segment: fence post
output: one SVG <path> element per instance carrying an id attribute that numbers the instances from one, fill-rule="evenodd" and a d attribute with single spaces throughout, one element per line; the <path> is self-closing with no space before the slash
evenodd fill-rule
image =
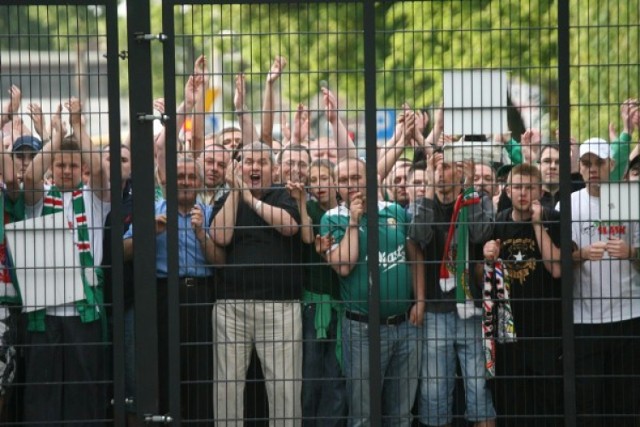
<path id="1" fill-rule="evenodd" d="M 569 1 L 557 1 L 558 11 L 558 112 L 560 164 L 560 202 L 563 207 L 560 220 L 561 230 L 562 272 L 573 272 L 571 224 L 571 185 L 570 120 L 570 12 Z M 562 281 L 563 368 L 564 378 L 564 414 L 565 426 L 570 427 L 576 425 L 575 372 L 574 360 L 575 356 L 575 347 L 573 323 L 573 274 L 562 274 Z"/>
<path id="2" fill-rule="evenodd" d="M 131 150 L 132 164 L 132 178 L 135 183 L 135 202 L 133 206 L 133 225 L 139 245 L 134 245 L 134 295 L 137 302 L 135 310 L 135 327 L 136 405 L 138 417 L 143 418 L 146 414 L 156 415 L 158 410 L 158 348 L 156 303 L 157 295 L 155 283 L 156 271 L 156 246 L 154 212 L 154 196 L 155 192 L 153 134 L 152 122 L 137 120 L 137 113 L 150 113 L 152 104 L 151 59 L 150 42 L 136 40 L 136 34 L 150 34 L 150 6 L 148 1 L 142 1 L 127 1 L 127 22 L 129 58 L 128 65 L 130 95 L 129 100 L 130 116 L 130 137 L 135 150 Z"/>

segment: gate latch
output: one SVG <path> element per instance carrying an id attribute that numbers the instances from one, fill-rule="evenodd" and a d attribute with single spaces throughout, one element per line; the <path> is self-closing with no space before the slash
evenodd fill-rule
<path id="1" fill-rule="evenodd" d="M 144 416 L 144 421 L 147 423 L 155 423 L 168 424 L 173 422 L 173 420 L 171 416 L 167 415 L 154 415 L 148 414 Z"/>
<path id="2" fill-rule="evenodd" d="M 159 120 L 161 123 L 165 123 L 169 120 L 169 116 L 165 114 L 160 115 L 156 115 L 144 113 L 137 113 L 137 119 L 140 123 L 147 122 L 151 122 L 155 120 Z"/>
<path id="3" fill-rule="evenodd" d="M 162 42 L 163 42 L 169 39 L 167 35 L 162 33 L 154 34 L 135 33 L 135 37 L 136 41 L 140 42 L 143 41 L 151 41 L 156 40 Z"/>

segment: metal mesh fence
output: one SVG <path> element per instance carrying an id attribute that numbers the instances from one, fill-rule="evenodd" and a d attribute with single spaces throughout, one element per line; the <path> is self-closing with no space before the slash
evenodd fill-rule
<path id="1" fill-rule="evenodd" d="M 638 1 L 439 1 L 191 2 L 8 3 L 0 7 L 0 64 L 3 202 L 0 373 L 0 420 L 8 425 L 85 424 L 141 425 L 147 423 L 219 425 L 640 425 L 640 374 L 635 362 L 640 354 L 640 167 L 637 141 L 640 44 Z"/>

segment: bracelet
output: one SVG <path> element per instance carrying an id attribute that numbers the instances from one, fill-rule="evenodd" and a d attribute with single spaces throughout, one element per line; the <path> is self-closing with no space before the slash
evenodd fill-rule
<path id="1" fill-rule="evenodd" d="M 259 200 L 255 203 L 254 207 L 254 211 L 255 209 L 256 213 L 260 213 L 259 210 L 261 209 L 263 202 L 260 200 Z"/>

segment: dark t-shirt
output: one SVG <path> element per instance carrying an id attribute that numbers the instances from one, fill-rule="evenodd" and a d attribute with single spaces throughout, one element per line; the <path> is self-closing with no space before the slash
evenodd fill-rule
<path id="1" fill-rule="evenodd" d="M 226 248 L 226 263 L 222 271 L 222 283 L 216 286 L 216 299 L 292 300 L 300 299 L 303 285 L 302 248 L 301 240 L 298 233 L 290 237 L 285 236 L 264 221 L 252 208 L 240 200 L 238 204 L 237 218 L 232 240 Z M 291 215 L 299 225 L 301 221 L 296 203 L 282 186 L 272 186 L 261 199 L 263 203 L 283 209 Z M 228 197 L 227 193 L 214 207 L 214 216 L 218 213 Z"/>
<path id="2" fill-rule="evenodd" d="M 456 310 L 456 289 L 444 293 L 440 286 L 440 269 L 444 256 L 446 243 L 455 203 L 442 204 L 436 197 L 433 199 L 422 199 L 424 203 L 433 210 L 433 236 L 431 241 L 423 247 L 425 259 L 426 307 L 427 311 L 434 312 L 450 312 Z M 469 243 L 470 276 L 473 281 L 473 260 L 479 260 L 478 256 L 482 254 L 482 245 Z M 476 305 L 480 306 L 481 290 L 474 281 L 469 287 L 472 294 L 478 300 Z M 453 238 L 450 258 L 455 259 L 456 242 Z"/>
<path id="3" fill-rule="evenodd" d="M 303 244 L 304 248 L 304 258 L 307 265 L 308 280 L 305 284 L 304 288 L 308 291 L 321 294 L 330 294 L 334 300 L 340 300 L 340 282 L 337 274 L 315 250 L 315 244 Z M 309 200 L 307 203 L 307 212 L 313 224 L 314 236 L 320 234 L 320 221 L 325 212 L 316 200 Z"/>
<path id="4" fill-rule="evenodd" d="M 512 208 L 500 213 L 496 219 L 494 237 L 501 240 L 501 257 L 509 274 L 511 303 L 516 330 L 518 337 L 561 337 L 562 322 L 561 315 L 561 279 L 554 279 L 544 265 L 541 252 L 536 239 L 533 227 L 530 221 L 514 222 L 512 218 Z M 543 216 L 543 224 L 554 244 L 560 247 L 560 213 L 554 210 L 544 209 Z"/>
<path id="5" fill-rule="evenodd" d="M 113 288 L 111 266 L 111 250 L 112 246 L 111 235 L 111 225 L 113 222 L 113 212 L 109 212 L 106 218 L 105 222 L 103 242 L 103 251 L 102 266 L 104 274 L 104 297 L 107 307 L 111 306 Z M 123 223 L 123 232 L 127 231 L 131 225 L 132 221 L 133 204 L 131 180 L 127 180 L 122 195 L 122 215 L 120 218 Z M 124 302 L 126 308 L 132 307 L 134 299 L 133 268 L 133 261 L 128 261 L 123 264 L 123 272 Z M 121 239 L 117 242 L 121 244 Z"/>

